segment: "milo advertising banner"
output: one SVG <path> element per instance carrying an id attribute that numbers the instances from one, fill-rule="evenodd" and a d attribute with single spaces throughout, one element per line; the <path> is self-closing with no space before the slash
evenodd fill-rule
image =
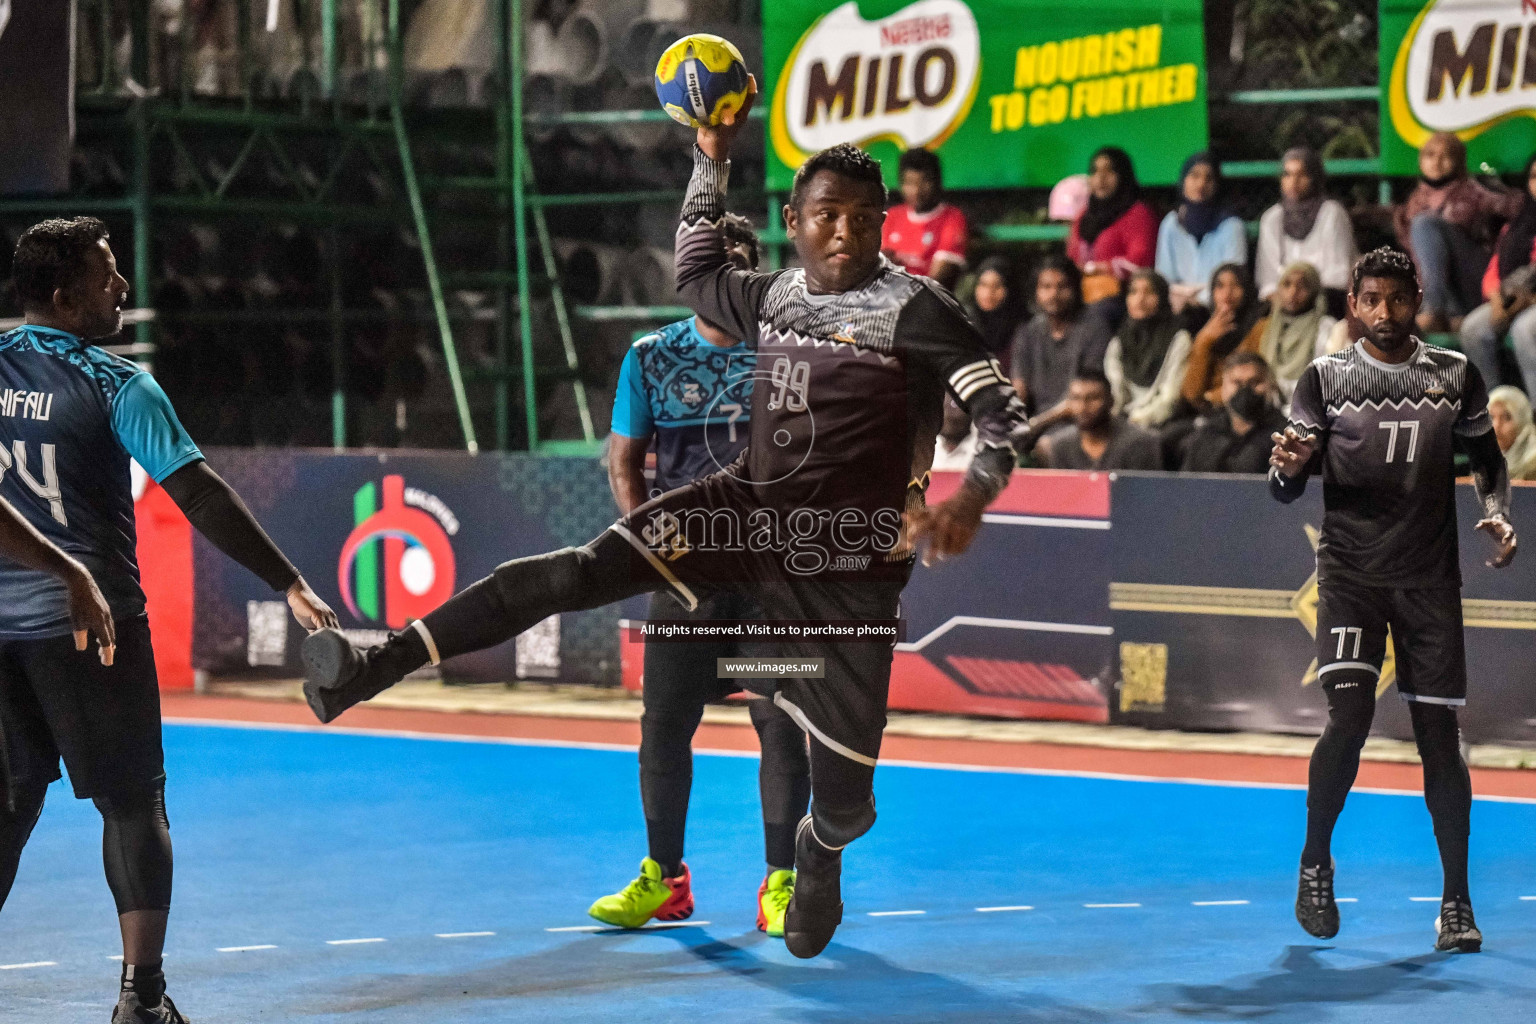
<path id="1" fill-rule="evenodd" d="M 905 148 L 924 147 L 942 152 L 946 187 L 1051 186 L 1064 177 L 1085 171 L 1089 157 L 1100 145 L 1119 144 L 1135 154 L 1138 176 L 1147 183 L 1172 183 L 1183 158 L 1207 143 L 1202 10 L 1200 0 L 1115 0 L 1103 3 L 1060 0 L 776 0 L 763 8 L 765 56 L 762 87 L 770 102 L 768 188 L 788 189 L 795 169 L 813 152 L 844 141 L 864 146 L 881 159 L 894 182 L 896 156 Z"/>
<path id="2" fill-rule="evenodd" d="M 1472 169 L 1484 161 L 1500 172 L 1518 172 L 1536 147 L 1536 47 L 1532 46 L 1536 23 L 1536 0 L 1380 0 L 1380 80 L 1383 84 L 1381 131 L 1383 169 L 1387 174 L 1417 174 L 1417 149 L 1434 131 L 1452 131 L 1467 142 Z"/>

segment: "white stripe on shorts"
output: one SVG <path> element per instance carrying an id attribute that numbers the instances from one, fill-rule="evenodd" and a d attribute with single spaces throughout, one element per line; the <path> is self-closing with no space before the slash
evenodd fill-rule
<path id="1" fill-rule="evenodd" d="M 775 703 L 788 713 L 792 719 L 829 749 L 856 762 L 873 767 L 877 765 L 877 760 L 859 753 L 831 738 L 814 725 L 800 708 L 785 698 L 782 692 L 776 692 L 773 699 Z"/>

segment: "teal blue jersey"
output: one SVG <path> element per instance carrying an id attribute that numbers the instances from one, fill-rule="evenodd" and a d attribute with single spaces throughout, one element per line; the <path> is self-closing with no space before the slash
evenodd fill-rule
<path id="1" fill-rule="evenodd" d="M 0 336 L 0 494 L 45 536 L 91 570 L 116 619 L 143 613 L 144 597 L 139 580 L 130 461 L 135 460 L 156 482 L 203 457 L 182 426 L 158 383 L 142 368 L 60 330 L 27 325 Z M 43 637 L 66 634 L 71 628 L 65 587 L 56 577 L 0 559 L 0 638 Z"/>

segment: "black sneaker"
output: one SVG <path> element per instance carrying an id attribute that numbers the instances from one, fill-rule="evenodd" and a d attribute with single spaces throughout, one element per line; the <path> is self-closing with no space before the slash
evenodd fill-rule
<path id="1" fill-rule="evenodd" d="M 1481 950 L 1482 934 L 1476 925 L 1472 908 L 1469 902 L 1458 900 L 1442 902 L 1440 913 L 1436 921 L 1437 942 L 1436 949 L 1440 951 L 1453 951 L 1467 953 L 1475 953 Z"/>
<path id="2" fill-rule="evenodd" d="M 134 992 L 124 992 L 112 1013 L 111 1024 L 191 1024 L 177 1009 L 169 996 L 162 996 L 159 1005 L 152 1008 L 141 1005 L 139 994 Z"/>
<path id="3" fill-rule="evenodd" d="M 301 653 L 306 677 L 303 688 L 308 705 L 322 723 L 329 723 L 355 704 L 368 700 L 398 682 L 419 665 L 406 665 L 398 633 L 384 644 L 361 650 L 355 647 L 337 629 L 322 629 L 308 636 L 302 644 Z"/>
<path id="4" fill-rule="evenodd" d="M 841 850 L 829 850 L 816 839 L 812 830 L 812 818 L 808 814 L 800 823 L 796 838 L 796 885 L 784 917 L 784 937 L 787 950 L 798 958 L 807 959 L 819 955 L 830 942 L 842 918 L 843 905 L 840 894 Z"/>
<path id="5" fill-rule="evenodd" d="M 1295 912 L 1297 920 L 1310 935 L 1320 939 L 1330 939 L 1337 935 L 1340 926 L 1338 909 L 1333 890 L 1334 868 L 1331 864 L 1325 867 L 1301 867 Z"/>

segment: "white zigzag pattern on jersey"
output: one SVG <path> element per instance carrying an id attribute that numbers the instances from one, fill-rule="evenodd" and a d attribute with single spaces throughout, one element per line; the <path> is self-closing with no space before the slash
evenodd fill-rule
<path id="1" fill-rule="evenodd" d="M 813 347 L 831 346 L 843 349 L 851 349 L 856 357 L 872 356 L 886 366 L 898 367 L 902 364 L 896 357 L 888 356 L 859 344 L 839 341 L 833 339 L 811 337 L 789 329 L 771 327 L 764 320 L 760 325 L 759 353 L 767 345 L 792 343 L 797 346 L 809 345 Z"/>
<path id="2" fill-rule="evenodd" d="M 1420 410 L 1428 408 L 1446 408 L 1454 411 L 1460 408 L 1460 400 L 1454 401 L 1444 397 L 1409 399 L 1405 398 L 1393 400 L 1369 400 L 1362 402 L 1349 401 L 1342 404 L 1330 405 L 1328 409 L 1330 415 L 1338 415 L 1347 411 L 1362 411 L 1366 410 L 1381 411 L 1389 408 L 1398 411 L 1406 409 Z"/>

